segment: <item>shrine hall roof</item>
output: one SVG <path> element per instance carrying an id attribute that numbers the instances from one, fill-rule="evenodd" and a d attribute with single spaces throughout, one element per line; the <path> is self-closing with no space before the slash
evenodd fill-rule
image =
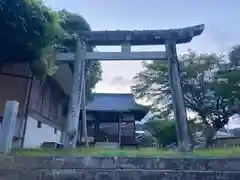
<path id="1" fill-rule="evenodd" d="M 142 106 L 144 105 L 137 104 L 134 98 L 133 94 L 127 94 L 107 93 L 95 93 L 94 92 L 92 101 L 90 101 L 87 105 L 87 110 L 90 111 L 110 111 L 121 112 L 140 111 L 145 112 L 147 113 L 149 109 L 147 106 Z"/>

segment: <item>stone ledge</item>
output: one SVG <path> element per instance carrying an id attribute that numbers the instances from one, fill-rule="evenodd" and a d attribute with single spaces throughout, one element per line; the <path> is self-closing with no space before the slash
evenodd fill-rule
<path id="1" fill-rule="evenodd" d="M 137 170 L 132 171 L 128 171 L 124 170 L 119 173 L 119 180 L 133 180 L 131 179 L 138 180 L 150 180 L 154 179 L 165 180 L 206 180 L 210 179 L 215 180 L 239 180 L 240 176 L 240 172 L 236 172 L 230 171 L 232 172 L 223 171 L 225 172 L 219 171 L 216 172 L 212 171 L 187 171 L 167 170 L 147 170 L 143 171 L 141 170 L 135 171 Z"/>
<path id="2" fill-rule="evenodd" d="M 119 171 L 121 170 L 111 171 L 87 170 L 69 170 L 71 169 L 65 170 L 61 169 L 55 170 L 13 170 L 7 169 L 9 170 L 0 170 L 0 179 L 3 180 L 62 180 L 150 180 L 154 179 L 171 180 L 196 180 L 211 179 L 218 180 L 216 179 L 227 180 L 240 180 L 240 172 L 228 171 L 223 172 L 219 171 L 216 172 L 212 171 L 185 171 L 167 170 L 169 171 L 163 170 L 125 170 Z"/>
<path id="3" fill-rule="evenodd" d="M 150 158 L 138 157 L 134 158 L 128 157 L 120 157 L 122 158 L 118 158 L 118 162 L 119 168 L 126 169 L 159 169 L 180 170 L 198 170 L 202 171 L 206 170 L 227 171 L 240 171 L 240 158 L 218 158 L 220 159 L 214 158 Z"/>
<path id="4" fill-rule="evenodd" d="M 240 158 L 163 158 L 132 157 L 34 157 L 12 156 L 2 156 L 0 159 L 0 180 L 80 180 L 150 180 L 154 179 L 173 180 L 201 180 L 205 179 L 238 180 L 240 179 Z"/>
<path id="5" fill-rule="evenodd" d="M 0 167 L 3 168 L 11 168 L 9 169 L 21 168 L 26 169 L 24 168 L 33 169 L 73 169 L 71 168 L 78 169 L 115 169 L 118 167 L 117 162 L 117 158 L 113 157 L 34 157 L 14 156 L 8 156 L 4 157 L 0 157 Z"/>
<path id="6" fill-rule="evenodd" d="M 122 169 L 130 169 L 135 170 L 139 169 L 160 170 L 182 170 L 211 171 L 240 171 L 240 158 L 158 158 L 136 157 L 35 157 L 13 156 L 2 156 L 0 159 L 0 167 L 7 169 L 103 169 L 107 170 Z"/>

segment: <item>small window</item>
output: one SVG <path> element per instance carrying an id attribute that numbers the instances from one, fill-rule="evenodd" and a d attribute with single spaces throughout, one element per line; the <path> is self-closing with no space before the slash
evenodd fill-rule
<path id="1" fill-rule="evenodd" d="M 58 129 L 54 128 L 54 134 L 57 134 L 57 130 Z"/>
<path id="2" fill-rule="evenodd" d="M 38 120 L 37 127 L 37 128 L 41 128 L 42 127 L 42 123 L 39 121 Z"/>

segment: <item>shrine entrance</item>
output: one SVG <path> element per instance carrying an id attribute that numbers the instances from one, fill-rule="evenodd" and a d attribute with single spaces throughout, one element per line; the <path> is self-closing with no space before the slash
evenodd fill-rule
<path id="1" fill-rule="evenodd" d="M 201 35 L 204 29 L 204 24 L 195 26 L 178 29 L 161 30 L 123 31 L 101 31 L 81 32 L 84 37 L 77 42 L 77 53 L 58 53 L 55 58 L 61 63 L 65 63 L 74 62 L 74 67 L 72 91 L 71 98 L 69 106 L 69 110 L 67 124 L 65 147 L 76 147 L 77 131 L 79 120 L 79 115 L 81 103 L 85 104 L 85 97 L 80 94 L 84 94 L 84 68 L 85 60 L 115 61 L 138 60 L 167 60 L 168 62 L 169 81 L 172 94 L 174 115 L 177 123 L 178 145 L 180 150 L 185 151 L 189 151 L 191 148 L 191 144 L 188 127 L 186 109 L 184 103 L 179 74 L 179 62 L 177 57 L 176 44 L 181 44 L 190 42 L 195 36 Z M 139 46 L 143 45 L 164 45 L 166 50 L 165 51 L 135 52 L 131 52 L 131 46 Z M 86 46 L 121 46 L 121 52 L 86 52 Z"/>

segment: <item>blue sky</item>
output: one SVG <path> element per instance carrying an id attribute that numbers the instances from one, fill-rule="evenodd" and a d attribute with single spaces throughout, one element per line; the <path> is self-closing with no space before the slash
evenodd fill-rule
<path id="1" fill-rule="evenodd" d="M 240 42 L 240 13 L 239 9 L 240 5 L 240 1 L 214 0 L 203 0 L 199 1 L 189 0 L 182 0 L 180 1 L 172 0 L 92 0 L 44 0 L 45 3 L 53 8 L 58 10 L 64 8 L 72 12 L 82 15 L 88 22 L 91 26 L 93 30 L 106 30 L 127 29 L 131 30 L 138 29 L 155 29 L 178 28 L 204 23 L 206 27 L 202 35 L 197 37 L 190 43 L 178 46 L 179 53 L 183 53 L 190 49 L 200 52 L 209 52 L 224 53 L 228 51 L 231 46 Z M 103 81 L 98 84 L 95 91 L 108 92 L 129 92 L 132 81 L 132 77 L 141 70 L 141 62 L 103 62 Z M 163 47 L 135 47 L 134 50 L 163 50 Z M 100 47 L 99 50 L 106 51 L 119 51 L 119 47 Z"/>
<path id="2" fill-rule="evenodd" d="M 46 4 L 57 10 L 64 9 L 82 15 L 88 22 L 93 30 L 119 30 L 123 29 L 127 30 L 142 29 L 155 29 L 178 28 L 199 24 L 205 24 L 205 30 L 202 35 L 197 37 L 190 43 L 178 46 L 178 52 L 183 53 L 190 49 L 192 49 L 198 52 L 213 52 L 221 54 L 226 52 L 235 44 L 240 44 L 240 1 L 234 0 L 229 1 L 225 0 L 183 0 L 179 1 L 175 0 L 43 0 Z M 132 83 L 132 77 L 142 69 L 141 62 L 129 62 L 103 62 L 103 81 L 97 84 L 96 91 L 101 92 L 130 92 L 130 87 Z M 133 50 L 163 50 L 163 47 L 158 46 L 152 47 L 134 47 Z M 99 47 L 98 49 L 102 51 L 119 51 L 120 47 Z M 235 127 L 238 122 L 236 121 L 231 123 Z"/>

